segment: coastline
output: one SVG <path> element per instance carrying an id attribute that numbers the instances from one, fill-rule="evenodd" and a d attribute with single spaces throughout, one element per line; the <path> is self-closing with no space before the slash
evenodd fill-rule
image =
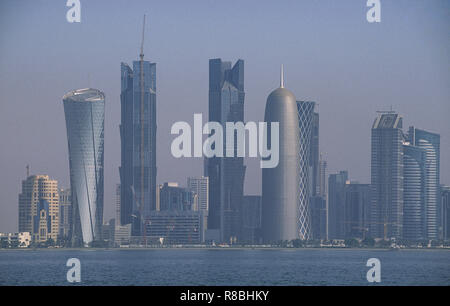
<path id="1" fill-rule="evenodd" d="M 217 250 L 221 251 L 240 250 L 258 251 L 263 250 L 274 251 L 272 250 L 290 251 L 309 250 L 313 251 L 322 250 L 326 251 L 329 250 L 333 250 L 352 251 L 350 250 L 360 251 L 364 250 L 369 251 L 387 251 L 391 252 L 400 251 L 450 251 L 450 248 L 403 248 L 399 249 L 385 248 L 378 248 L 336 247 L 308 247 L 304 248 L 262 247 L 196 247 L 192 246 L 180 247 L 174 247 L 168 246 L 166 247 L 137 247 L 115 248 L 4 248 L 0 249 L 0 252 L 5 251 L 5 252 L 12 251 L 78 251 L 123 251 L 138 250 L 142 251 L 155 250 L 180 250 L 184 251 L 197 250 Z"/>

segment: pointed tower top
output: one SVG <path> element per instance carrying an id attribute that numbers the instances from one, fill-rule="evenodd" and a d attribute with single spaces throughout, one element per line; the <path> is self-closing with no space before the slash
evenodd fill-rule
<path id="1" fill-rule="evenodd" d="M 144 42 L 145 26 L 145 17 L 146 17 L 144 13 L 143 23 L 142 36 L 141 46 L 140 55 L 141 62 L 142 60 L 143 62 L 144 55 L 143 50 L 144 46 Z"/>
<path id="2" fill-rule="evenodd" d="M 280 88 L 284 88 L 284 77 L 283 64 L 281 64 L 280 79 Z"/>

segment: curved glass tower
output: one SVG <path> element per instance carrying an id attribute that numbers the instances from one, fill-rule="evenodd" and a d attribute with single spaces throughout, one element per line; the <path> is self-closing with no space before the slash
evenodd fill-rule
<path id="1" fill-rule="evenodd" d="M 403 154 L 404 172 L 404 196 L 403 219 L 403 238 L 410 240 L 419 240 L 425 238 L 424 233 L 424 180 L 425 158 L 425 153 L 423 149 L 410 145 L 408 143 L 403 146 L 404 156 Z"/>
<path id="2" fill-rule="evenodd" d="M 281 80 L 280 88 L 276 89 L 268 96 L 265 111 L 265 121 L 268 126 L 268 131 L 267 135 L 271 135 L 270 126 L 272 122 L 279 122 L 279 162 L 277 167 L 271 168 L 264 168 L 262 171 L 262 227 L 263 239 L 266 243 L 277 242 L 281 240 L 291 240 L 299 238 L 299 217 L 300 181 L 300 163 L 299 159 L 300 153 L 300 144 L 299 121 L 297 113 L 297 105 L 295 97 L 290 91 L 284 88 L 283 80 Z"/>
<path id="3" fill-rule="evenodd" d="M 78 224 L 81 228 L 82 240 L 85 245 L 100 238 L 103 215 L 103 175 L 104 153 L 104 119 L 105 97 L 103 93 L 96 89 L 89 88 L 76 90 L 67 93 L 63 98 L 67 132 L 69 155 L 70 179 L 75 222 L 74 223 L 75 229 Z M 78 230 L 76 228 L 73 233 L 77 234 Z"/>
<path id="4" fill-rule="evenodd" d="M 440 135 L 413 127 L 409 127 L 409 135 L 411 143 L 419 148 L 423 149 L 425 153 L 424 188 L 424 201 L 425 205 L 424 210 L 424 219 L 425 234 L 427 239 L 438 239 L 440 213 L 439 210 L 439 205 L 440 167 Z"/>

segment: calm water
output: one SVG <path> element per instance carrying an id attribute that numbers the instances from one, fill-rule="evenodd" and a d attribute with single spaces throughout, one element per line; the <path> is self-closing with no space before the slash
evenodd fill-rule
<path id="1" fill-rule="evenodd" d="M 66 278 L 67 271 L 66 262 L 71 256 L 81 260 L 81 285 L 259 285 L 367 285 L 366 274 L 368 270 L 366 263 L 369 258 L 375 257 L 381 260 L 381 285 L 450 285 L 450 251 L 442 250 L 406 250 L 398 251 L 376 250 L 336 250 L 314 249 L 276 250 L 237 250 L 160 249 L 156 250 L 21 250 L 0 251 L 0 285 L 68 285 Z"/>

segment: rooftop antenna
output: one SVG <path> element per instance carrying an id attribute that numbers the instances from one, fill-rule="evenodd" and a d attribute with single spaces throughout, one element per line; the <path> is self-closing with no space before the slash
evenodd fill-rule
<path id="1" fill-rule="evenodd" d="M 284 77 L 283 64 L 281 64 L 280 79 L 280 88 L 284 88 Z"/>
<path id="2" fill-rule="evenodd" d="M 140 53 L 139 57 L 140 55 L 140 60 L 143 61 L 144 55 L 143 51 L 144 45 L 144 41 L 145 25 L 145 21 L 146 15 L 144 14 L 143 24 L 142 35 L 141 46 Z"/>
<path id="3" fill-rule="evenodd" d="M 28 179 L 29 175 L 30 171 L 29 172 L 30 168 L 28 164 L 26 166 L 26 171 L 27 177 Z"/>

